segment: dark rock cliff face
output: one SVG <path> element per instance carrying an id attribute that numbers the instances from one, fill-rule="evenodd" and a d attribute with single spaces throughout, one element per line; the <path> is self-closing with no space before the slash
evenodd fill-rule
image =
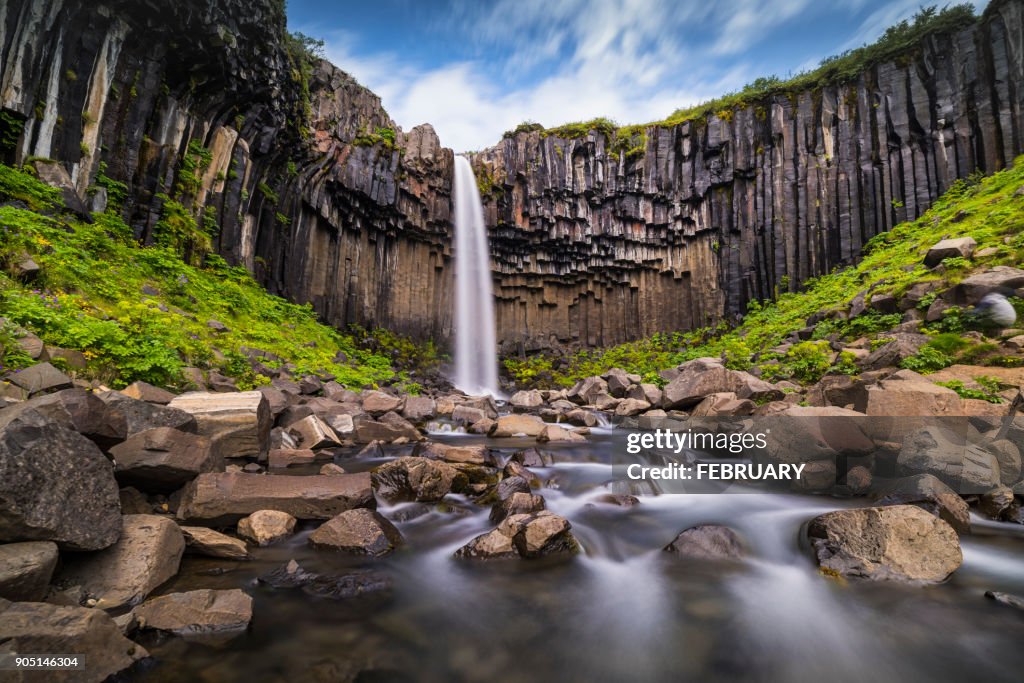
<path id="1" fill-rule="evenodd" d="M 499 337 L 510 351 L 566 344 L 601 345 L 709 323 L 741 312 L 750 298 L 766 297 L 854 259 L 870 237 L 920 213 L 958 177 L 1001 169 L 1024 149 L 1024 0 L 997 0 L 980 23 L 957 34 L 932 37 L 904 62 L 879 65 L 850 84 L 778 99 L 702 122 L 648 129 L 643 156 L 628 159 L 609 154 L 608 141 L 600 132 L 573 141 L 534 133 L 516 135 L 473 157 L 474 166 L 494 184 L 485 200 L 495 273 Z M 104 0 L 87 4 L 68 0 L 0 0 L 0 124 L 19 127 L 16 142 L 1 152 L 7 162 L 47 156 L 62 163 L 78 191 L 100 209 L 105 203 L 100 174 L 129 185 L 123 213 L 144 240 L 152 240 L 168 196 L 175 197 L 192 144 L 209 150 L 197 190 L 184 200 L 197 219 L 211 218 L 221 226 L 214 245 L 229 262 L 246 265 L 271 291 L 314 306 L 330 323 L 374 325 L 444 342 L 452 334 L 451 199 L 452 157 L 428 125 L 403 133 L 383 110 L 377 97 L 325 61 L 317 63 L 304 77 L 286 38 L 282 0 Z M 375 132 L 395 131 L 393 144 Z"/>

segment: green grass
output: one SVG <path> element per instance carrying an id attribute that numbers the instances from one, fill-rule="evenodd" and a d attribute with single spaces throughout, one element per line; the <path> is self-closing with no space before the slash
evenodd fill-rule
<path id="1" fill-rule="evenodd" d="M 1024 261 L 1024 197 L 1015 194 L 1024 184 L 1024 156 L 1017 159 L 1013 167 L 984 178 L 977 176 L 957 181 L 920 219 L 899 225 L 875 237 L 865 247 L 862 260 L 854 266 L 807 281 L 799 292 L 780 294 L 773 302 L 750 302 L 747 314 L 739 326 L 660 334 L 650 338 L 603 349 L 581 351 L 564 360 L 535 355 L 525 360 L 508 359 L 503 362 L 510 376 L 524 386 L 568 386 L 583 377 L 601 374 L 616 366 L 641 375 L 649 381 L 656 381 L 658 371 L 701 356 L 741 358 L 752 350 L 762 351 L 753 361 L 779 376 L 808 381 L 822 368 L 817 358 L 778 357 L 762 350 L 774 348 L 795 332 L 805 327 L 807 319 L 817 313 L 847 311 L 853 298 L 873 285 L 872 294 L 892 294 L 898 297 L 915 283 L 938 279 L 941 289 L 954 285 L 978 268 L 1000 265 L 1020 266 Z M 1012 358 L 987 357 L 996 350 L 991 344 L 957 343 L 965 323 L 960 310 L 953 308 L 945 318 L 927 327 L 936 336 L 921 360 L 925 371 L 937 370 L 953 362 L 976 362 L 983 359 L 1012 366 Z M 977 241 L 977 251 L 992 247 L 995 253 L 940 273 L 924 268 L 922 261 L 930 246 L 949 236 L 971 236 Z M 847 339 L 878 334 L 898 324 L 900 316 L 867 312 L 848 321 L 834 315 L 816 324 L 814 337 L 836 334 Z"/>
<path id="2" fill-rule="evenodd" d="M 200 264 L 188 265 L 173 246 L 140 247 L 130 229 L 116 213 L 94 214 L 92 224 L 62 213 L 59 193 L 36 180 L 29 172 L 0 165 L 0 202 L 17 200 L 30 207 L 0 206 L 0 316 L 37 334 L 48 344 L 82 351 L 90 362 L 86 374 L 119 388 L 137 379 L 172 387 L 180 385 L 183 366 L 214 368 L 237 379 L 243 388 L 268 382 L 269 378 L 254 374 L 243 352 L 246 348 L 269 352 L 282 360 L 262 360 L 269 368 L 285 363 L 295 364 L 294 374 L 332 373 L 347 387 L 371 386 L 395 378 L 392 358 L 403 357 L 394 337 L 369 351 L 352 338 L 320 323 L 312 309 L 268 294 L 243 268 L 231 267 L 217 254 L 205 254 Z M 29 361 L 12 342 L 13 330 L 9 324 L 0 333 L 5 367 L 23 367 Z M 31 284 L 17 280 L 14 267 L 23 252 L 32 256 L 42 270 Z M 211 319 L 224 323 L 230 331 L 217 334 L 206 325 Z M 334 360 L 340 350 L 349 360 L 340 364 Z"/>

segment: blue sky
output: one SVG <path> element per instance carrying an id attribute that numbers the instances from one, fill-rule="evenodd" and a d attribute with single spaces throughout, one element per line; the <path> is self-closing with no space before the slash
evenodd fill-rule
<path id="1" fill-rule="evenodd" d="M 603 115 L 625 124 L 663 119 L 676 108 L 695 104 L 740 87 L 759 76 L 775 74 L 782 77 L 816 65 L 824 57 L 874 40 L 887 26 L 913 15 L 924 1 L 916 0 L 553 0 L 288 0 L 289 28 L 326 40 L 327 58 L 381 96 L 385 108 L 405 131 L 424 121 L 433 124 L 443 144 L 459 151 L 477 150 L 497 143 L 503 132 L 528 119 L 550 126 Z M 979 12 L 987 2 L 975 0 Z"/>

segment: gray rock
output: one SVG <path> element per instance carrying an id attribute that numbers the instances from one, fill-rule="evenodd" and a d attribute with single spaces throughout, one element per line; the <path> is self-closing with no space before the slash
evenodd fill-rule
<path id="1" fill-rule="evenodd" d="M 259 583 L 278 589 L 299 589 L 308 594 L 318 597 L 339 600 L 347 600 L 366 597 L 388 597 L 392 589 L 392 580 L 380 572 L 364 571 L 351 572 L 341 575 L 331 575 L 319 574 L 305 570 L 296 561 L 292 560 L 284 565 L 258 578 Z"/>
<path id="2" fill-rule="evenodd" d="M 202 473 L 224 471 L 224 461 L 213 449 L 210 440 L 203 436 L 191 434 L 166 427 L 161 427 L 136 434 L 109 450 L 115 462 L 115 475 L 120 483 L 147 492 L 167 493 L 178 489 Z"/>
<path id="3" fill-rule="evenodd" d="M 250 624 L 253 614 L 253 599 L 240 589 L 221 590 L 201 589 L 186 592 L 174 593 L 153 598 L 135 608 L 134 613 L 141 628 L 167 632 L 186 637 L 206 636 L 245 631 Z"/>
<path id="4" fill-rule="evenodd" d="M 33 602 L 42 601 L 48 593 L 50 581 L 58 560 L 58 550 L 56 544 L 45 541 L 4 544 L 0 546 L 0 598 L 13 601 L 26 601 Z"/>
<path id="5" fill-rule="evenodd" d="M 537 513 L 512 515 L 501 522 L 496 529 L 475 538 L 456 552 L 456 557 L 479 559 L 497 559 L 518 558 L 530 559 L 552 555 L 569 555 L 578 551 L 578 543 L 571 533 L 571 524 L 565 519 L 545 509 Z"/>
<path id="6" fill-rule="evenodd" d="M 72 388 L 73 384 L 71 379 L 48 362 L 44 362 L 7 374 L 7 380 L 13 384 L 23 389 L 32 395 L 53 391 Z"/>
<path id="7" fill-rule="evenodd" d="M 933 474 L 958 493 L 983 493 L 1000 483 L 999 464 L 995 456 L 977 444 L 969 443 L 963 434 L 936 426 L 928 426 L 908 435 L 903 443 L 897 459 L 896 472 L 898 476 L 907 476 L 924 473 Z"/>
<path id="8" fill-rule="evenodd" d="M 899 505 L 915 505 L 937 516 L 947 522 L 959 533 L 966 533 L 970 531 L 970 509 L 966 502 L 955 492 L 934 475 L 928 474 L 918 474 L 899 479 L 892 487 L 885 491 L 878 501 L 878 506 Z"/>
<path id="9" fill-rule="evenodd" d="M 944 239 L 932 246 L 928 251 L 924 259 L 924 265 L 930 269 L 940 264 L 946 258 L 958 257 L 969 258 L 972 256 L 977 246 L 977 242 L 972 238 L 968 236 L 958 238 Z"/>
<path id="10" fill-rule="evenodd" d="M 266 457 L 269 445 L 269 437 L 272 421 L 269 405 L 263 394 L 257 391 L 222 393 L 192 392 L 176 397 L 167 407 L 182 410 L 195 418 L 197 425 L 196 432 L 210 438 L 216 451 L 226 458 L 243 457 Z"/>
<path id="11" fill-rule="evenodd" d="M 665 551 L 690 558 L 699 559 L 730 560 L 742 559 L 746 554 L 745 546 L 740 536 L 731 528 L 719 525 L 698 525 L 685 530 L 678 535 L 675 540 L 664 548 Z"/>
<path id="12" fill-rule="evenodd" d="M 410 500 L 429 502 L 439 501 L 450 492 L 458 490 L 465 486 L 465 476 L 452 466 L 446 463 L 422 457 L 402 457 L 380 466 L 372 472 L 373 486 L 378 495 L 390 501 Z"/>

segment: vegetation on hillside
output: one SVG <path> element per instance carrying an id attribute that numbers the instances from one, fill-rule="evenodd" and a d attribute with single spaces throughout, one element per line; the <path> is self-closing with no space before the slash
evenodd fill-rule
<path id="1" fill-rule="evenodd" d="M 311 373 L 335 375 L 340 383 L 354 388 L 396 380 L 396 367 L 407 363 L 407 343 L 395 336 L 359 331 L 360 335 L 373 338 L 373 351 L 354 337 L 319 323 L 311 307 L 296 305 L 266 293 L 242 267 L 230 267 L 223 258 L 205 249 L 186 249 L 179 236 L 192 236 L 203 220 L 187 211 L 171 214 L 178 222 L 154 247 L 141 247 L 116 210 L 92 215 L 91 223 L 62 212 L 60 192 L 38 181 L 29 171 L 0 165 L 0 208 L 0 313 L 7 321 L 0 331 L 4 369 L 15 369 L 31 362 L 16 343 L 17 327 L 27 329 L 51 345 L 83 352 L 89 363 L 85 374 L 119 388 L 137 379 L 171 387 L 180 386 L 184 366 L 214 369 L 236 379 L 244 389 L 270 380 L 252 369 L 251 356 L 268 368 L 288 367 L 296 377 Z M 19 267 L 28 256 L 41 267 L 32 280 L 26 280 Z M 437 359 L 428 348 L 415 354 L 414 363 L 426 366 Z"/>
<path id="2" fill-rule="evenodd" d="M 870 310 L 848 320 L 837 314 L 846 312 L 856 294 L 870 290 L 868 299 L 889 293 L 899 298 L 914 284 L 937 280 L 939 290 L 954 285 L 980 267 L 1024 264 L 1024 157 L 1019 157 L 1013 167 L 986 178 L 976 176 L 958 181 L 917 221 L 903 223 L 867 242 L 861 263 L 806 282 L 799 292 L 780 294 L 774 302 L 752 302 L 740 326 L 730 329 L 726 326 L 666 334 L 605 349 L 582 351 L 565 359 L 539 355 L 523 359 L 506 359 L 504 367 L 517 384 L 525 386 L 568 386 L 586 376 L 599 375 L 616 366 L 641 375 L 648 381 L 659 383 L 658 371 L 697 357 L 721 357 L 733 369 L 748 369 L 756 364 L 765 378 L 814 382 L 826 372 L 853 374 L 858 370 L 850 357 L 833 358 L 828 339 L 853 340 L 860 337 L 875 337 L 875 346 L 887 339 L 882 334 L 901 323 L 901 314 L 885 314 Z M 998 365 L 1017 365 L 1021 358 L 996 354 L 996 344 L 963 335 L 968 322 L 962 310 L 952 306 L 939 321 L 924 324 L 924 331 L 933 337 L 916 356 L 904 360 L 904 367 L 921 372 L 934 372 L 956 362 Z M 946 237 L 972 236 L 978 244 L 975 259 L 949 258 L 932 271 L 922 264 L 928 248 Z M 780 353 L 769 351 L 808 325 L 807 320 L 817 314 L 822 318 L 814 327 L 812 337 Z M 934 292 L 921 298 L 918 307 L 925 311 L 935 298 Z M 1024 319 L 1024 301 L 1012 299 L 1020 319 Z"/>
<path id="3" fill-rule="evenodd" d="M 571 139 L 581 138 L 593 131 L 604 134 L 609 140 L 616 158 L 624 152 L 628 159 L 644 154 L 639 136 L 651 126 L 670 127 L 689 121 L 704 122 L 713 115 L 730 121 L 735 110 L 758 106 L 760 115 L 765 115 L 767 106 L 774 97 L 794 97 L 799 93 L 856 81 L 865 71 L 885 62 L 909 63 L 917 54 L 921 44 L 928 36 L 961 30 L 976 22 L 973 6 L 967 3 L 940 8 L 936 6 L 922 7 L 914 17 L 889 27 L 881 37 L 873 43 L 823 59 L 815 69 L 799 73 L 785 80 L 773 75 L 758 78 L 738 91 L 692 106 L 678 109 L 661 121 L 623 126 L 603 117 L 546 129 L 536 122 L 528 121 L 505 133 L 506 138 L 522 132 L 538 132 L 542 135 Z"/>

